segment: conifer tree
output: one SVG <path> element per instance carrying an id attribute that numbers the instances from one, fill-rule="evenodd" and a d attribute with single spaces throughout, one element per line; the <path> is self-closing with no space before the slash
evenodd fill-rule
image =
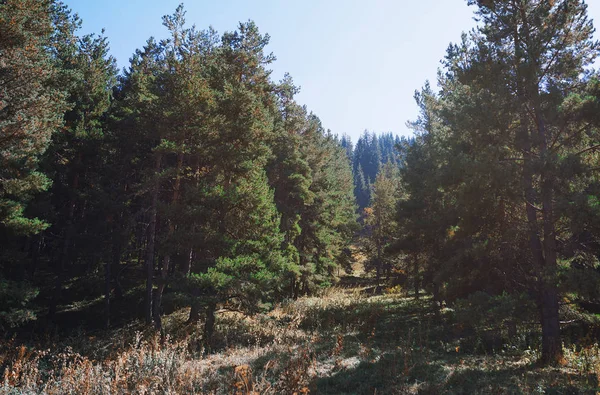
<path id="1" fill-rule="evenodd" d="M 522 182 L 526 205 L 530 244 L 533 261 L 540 271 L 540 303 L 542 326 L 542 352 L 544 361 L 553 363 L 560 360 L 562 355 L 558 312 L 559 306 L 556 275 L 558 254 L 556 222 L 563 214 L 556 211 L 557 189 L 562 180 L 557 172 L 563 165 L 561 155 L 569 156 L 578 146 L 571 141 L 579 139 L 578 129 L 560 108 L 566 97 L 579 91 L 584 68 L 589 65 L 598 54 L 599 44 L 592 39 L 593 27 L 586 15 L 586 5 L 581 1 L 566 1 L 548 2 L 532 1 L 478 2 L 478 16 L 482 17 L 483 25 L 481 31 L 488 44 L 482 51 L 490 51 L 488 56 L 503 64 L 502 72 L 510 76 L 512 93 L 519 106 L 518 110 L 520 127 L 515 138 L 523 155 Z M 538 204 L 541 212 L 539 219 L 536 210 Z M 539 188 L 533 181 L 539 178 Z M 589 152 L 595 149 L 583 148 Z"/>
<path id="2" fill-rule="evenodd" d="M 53 37 L 54 60 L 59 70 L 55 84 L 64 88 L 69 109 L 64 114 L 64 131 L 54 136 L 42 162 L 42 166 L 51 177 L 53 182 L 49 203 L 53 208 L 50 213 L 45 213 L 52 222 L 50 233 L 60 235 L 60 242 L 51 246 L 58 250 L 53 267 L 57 277 L 49 314 L 52 321 L 58 303 L 63 282 L 70 274 L 72 264 L 77 261 L 85 261 L 88 268 L 91 262 L 98 263 L 105 258 L 100 250 L 92 247 L 105 242 L 109 233 L 103 215 L 106 209 L 106 204 L 103 180 L 103 143 L 106 114 L 111 103 L 112 89 L 116 82 L 116 61 L 108 53 L 108 42 L 106 37 L 93 35 L 77 36 L 77 31 L 81 25 L 80 19 L 61 3 L 56 3 L 53 8 L 53 16 L 56 32 Z"/>
<path id="3" fill-rule="evenodd" d="M 374 252 L 375 261 L 376 277 L 379 280 L 384 271 L 389 276 L 391 269 L 391 264 L 388 263 L 385 251 L 391 242 L 393 235 L 397 232 L 395 223 L 396 217 L 395 212 L 397 200 L 400 196 L 399 173 L 398 167 L 393 162 L 387 162 L 380 171 L 373 186 L 372 200 L 371 205 L 368 209 L 365 209 L 365 225 L 369 231 L 368 239 Z"/>
<path id="4" fill-rule="evenodd" d="M 554 363 L 561 359 L 558 307 L 558 260 L 573 254 L 556 240 L 570 240 L 572 229 L 555 225 L 568 217 L 567 202 L 573 200 L 573 176 L 589 172 L 586 162 L 595 150 L 596 130 L 588 123 L 581 120 L 575 101 L 587 106 L 593 101 L 583 99 L 582 91 L 595 81 L 583 72 L 597 54 L 598 46 L 591 36 L 593 29 L 586 17 L 586 7 L 583 2 L 494 1 L 475 2 L 482 25 L 456 45 L 450 46 L 445 62 L 445 74 L 440 74 L 441 91 L 437 97 L 427 88 L 416 98 L 421 100 L 422 118 L 414 125 L 424 131 L 414 148 L 410 148 L 404 177 L 410 197 L 400 205 L 401 211 L 421 242 L 421 251 L 428 251 L 434 286 L 444 283 L 446 296 L 460 297 L 479 290 L 491 294 L 503 292 L 534 292 L 541 315 L 543 362 Z M 409 207 L 417 208 L 420 216 L 429 219 L 428 224 L 420 223 L 416 217 L 410 222 Z M 524 250 L 530 251 L 528 255 L 519 254 Z"/>
<path id="5" fill-rule="evenodd" d="M 34 194 L 47 189 L 50 183 L 47 177 L 38 171 L 38 160 L 47 148 L 52 134 L 61 126 L 64 106 L 64 94 L 51 83 L 57 77 L 57 71 L 49 49 L 53 32 L 51 9 L 51 1 L 26 1 L 8 0 L 0 3 L 0 52 L 2 56 L 0 63 L 0 161 L 0 222 L 5 229 L 22 234 L 38 233 L 48 225 L 41 220 L 28 218 L 25 213 L 26 203 Z"/>
<path id="6" fill-rule="evenodd" d="M 33 218 L 28 211 L 28 205 L 35 196 L 48 189 L 52 181 L 39 169 L 39 160 L 48 147 L 52 135 L 62 127 L 62 113 L 65 108 L 65 96 L 61 88 L 53 84 L 58 72 L 51 50 L 52 38 L 55 31 L 52 16 L 52 1 L 17 1 L 9 0 L 0 2 L 0 298 L 3 302 L 0 308 L 0 329 L 6 329 L 34 318 L 29 302 L 37 295 L 38 291 L 24 274 L 26 261 L 22 246 L 28 242 L 23 236 L 38 234 L 49 226 L 42 218 Z"/>
<path id="7" fill-rule="evenodd" d="M 296 240 L 296 247 L 300 254 L 300 279 L 295 285 L 293 292 L 294 297 L 312 292 L 316 286 L 330 284 L 335 269 L 356 228 L 355 207 L 352 190 L 352 173 L 344 150 L 330 133 L 325 133 L 319 119 L 311 114 L 308 118 L 308 126 L 304 134 L 303 152 L 311 169 L 312 179 L 310 190 L 314 195 L 312 203 L 305 206 L 300 215 L 300 234 Z"/>
<path id="8" fill-rule="evenodd" d="M 293 101 L 293 97 L 298 91 L 290 77 L 286 76 L 277 89 L 278 93 L 280 115 L 276 122 L 276 136 L 272 144 L 273 156 L 267 168 L 271 185 L 274 189 L 274 199 L 281 216 L 280 229 L 284 236 L 284 242 L 282 247 L 286 257 L 285 279 L 282 293 L 291 295 L 300 276 L 300 254 L 296 245 L 296 240 L 302 232 L 300 225 L 301 216 L 306 206 L 314 202 L 315 195 L 310 189 L 312 182 L 312 172 L 302 148 L 305 141 L 303 134 L 308 126 L 306 110 Z"/>

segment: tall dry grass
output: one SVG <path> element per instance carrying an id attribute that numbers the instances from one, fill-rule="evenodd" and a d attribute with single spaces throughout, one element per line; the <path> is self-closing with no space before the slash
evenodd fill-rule
<path id="1" fill-rule="evenodd" d="M 534 364 L 535 356 L 519 350 L 491 355 L 468 353 L 442 336 L 450 327 L 435 321 L 428 309 L 428 301 L 417 301 L 395 294 L 369 296 L 359 290 L 331 289 L 316 297 L 307 297 L 277 307 L 269 313 L 248 317 L 238 313 L 222 312 L 218 316 L 214 337 L 216 353 L 206 355 L 202 349 L 202 324 L 191 326 L 185 324 L 186 311 L 175 313 L 166 320 L 165 326 L 174 337 L 162 339 L 151 332 L 139 332 L 129 337 L 121 331 L 114 331 L 112 340 L 117 351 L 93 353 L 94 347 L 109 350 L 106 340 L 74 337 L 70 347 L 44 349 L 8 344 L 0 350 L 0 394 L 240 394 L 373 393 L 389 393 L 511 393 L 512 389 L 527 393 L 557 385 L 561 388 L 595 388 L 600 370 L 600 347 L 592 342 L 586 347 L 570 347 L 565 350 L 567 366 L 553 369 L 538 369 Z M 432 320 L 430 324 L 417 323 L 427 315 Z"/>

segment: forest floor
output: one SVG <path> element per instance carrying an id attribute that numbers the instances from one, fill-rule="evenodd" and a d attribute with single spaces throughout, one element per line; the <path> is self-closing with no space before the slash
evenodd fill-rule
<path id="1" fill-rule="evenodd" d="M 356 276 L 347 276 L 335 287 L 316 297 L 306 297 L 278 306 L 270 312 L 249 317 L 234 312 L 223 312 L 218 315 L 214 338 L 214 353 L 204 354 L 201 345 L 202 324 L 186 325 L 187 313 L 185 309 L 167 316 L 165 321 L 166 331 L 172 335 L 164 342 L 147 330 L 141 333 L 135 324 L 91 337 L 81 334 L 55 344 L 50 352 L 6 344 L 0 351 L 0 393 L 99 394 L 137 393 L 276 394 L 529 394 L 560 394 L 597 393 L 600 368 L 600 354 L 597 346 L 567 349 L 564 367 L 542 367 L 536 362 L 540 354 L 528 344 L 531 333 L 520 333 L 515 339 L 499 341 L 482 333 L 467 334 L 455 321 L 450 308 L 435 314 L 429 296 L 418 299 L 404 295 L 399 288 L 380 289 L 356 266 Z"/>

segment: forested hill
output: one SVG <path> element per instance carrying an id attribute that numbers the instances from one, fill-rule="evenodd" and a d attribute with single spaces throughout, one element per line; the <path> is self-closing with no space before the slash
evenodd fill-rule
<path id="1" fill-rule="evenodd" d="M 365 131 L 354 146 L 351 140 L 346 136 L 342 136 L 341 141 L 342 146 L 346 148 L 348 156 L 352 163 L 352 167 L 354 179 L 354 193 L 360 211 L 370 205 L 373 185 L 381 169 L 388 163 L 395 167 L 399 167 L 403 166 L 404 157 L 407 150 L 414 142 L 414 138 L 400 137 L 391 133 L 386 133 L 378 134 Z"/>
<path id="2" fill-rule="evenodd" d="M 414 95 L 419 108 L 409 139 L 366 132 L 354 143 L 325 129 L 317 116 L 295 101 L 298 89 L 289 75 L 274 82 L 270 69 L 276 57 L 266 51 L 269 39 L 251 20 L 231 31 L 199 30 L 186 20 L 183 5 L 162 19 L 166 40 L 150 39 L 131 56 L 129 65 L 119 74 L 104 33 L 81 35 L 82 20 L 59 0 L 0 0 L 0 337 L 0 391 L 48 393 L 186 392 L 257 393 L 355 392 L 502 393 L 588 393 L 599 388 L 600 355 L 600 73 L 593 68 L 600 51 L 584 0 L 469 0 L 479 24 L 446 49 L 435 88 L 427 82 Z M 354 379 L 356 386 L 339 384 L 340 377 Z M 236 381 L 231 387 L 221 385 L 225 376 Z M 377 383 L 365 382 L 371 371 Z"/>

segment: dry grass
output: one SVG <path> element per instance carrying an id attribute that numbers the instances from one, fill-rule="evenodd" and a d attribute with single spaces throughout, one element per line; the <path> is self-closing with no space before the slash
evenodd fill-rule
<path id="1" fill-rule="evenodd" d="M 473 339 L 461 337 L 452 332 L 451 314 L 443 314 L 441 320 L 429 312 L 429 300 L 418 301 L 395 294 L 368 296 L 359 289 L 340 289 L 334 288 L 317 297 L 304 298 L 277 307 L 269 313 L 248 317 L 235 313 L 219 313 L 215 334 L 216 353 L 205 355 L 201 347 L 200 327 L 185 325 L 186 310 L 168 316 L 166 327 L 174 337 L 163 342 L 151 332 L 132 334 L 122 331 L 112 333 L 113 348 L 108 346 L 108 339 L 74 338 L 71 348 L 64 346 L 50 350 L 31 349 L 24 346 L 8 345 L 0 355 L 0 367 L 4 366 L 0 384 L 1 394 L 117 394 L 128 393 L 151 394 L 300 394 L 307 393 L 330 394 L 434 393 L 595 393 L 600 365 L 600 348 L 593 343 L 586 347 L 571 347 L 566 349 L 567 366 L 556 368 L 540 368 L 535 363 L 538 356 L 535 350 L 509 345 L 488 354 L 468 348 Z"/>

